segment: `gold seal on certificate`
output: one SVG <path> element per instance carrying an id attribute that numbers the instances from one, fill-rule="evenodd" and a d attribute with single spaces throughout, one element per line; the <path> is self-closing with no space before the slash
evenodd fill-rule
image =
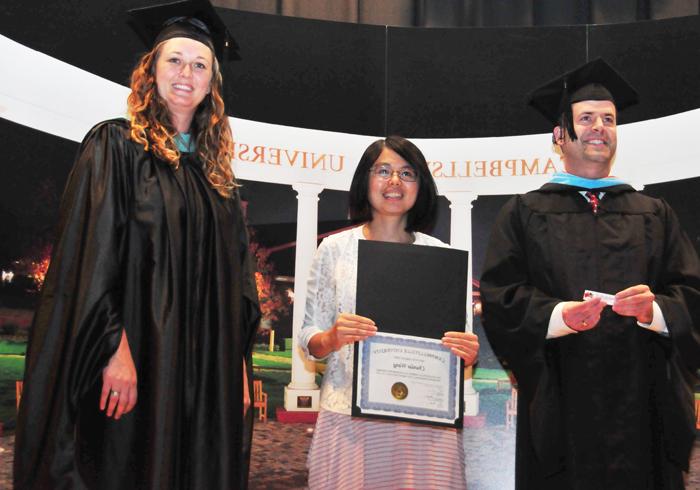
<path id="1" fill-rule="evenodd" d="M 393 397 L 398 400 L 402 400 L 406 398 L 408 394 L 408 388 L 404 383 L 400 382 L 395 382 L 391 388 L 391 392 Z"/>

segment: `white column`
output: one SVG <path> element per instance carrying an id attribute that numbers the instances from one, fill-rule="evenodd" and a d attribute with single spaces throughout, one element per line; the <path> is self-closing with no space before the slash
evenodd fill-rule
<path id="1" fill-rule="evenodd" d="M 469 276 L 467 284 L 467 331 L 472 331 L 473 327 L 472 304 L 472 226 L 471 211 L 472 203 L 478 196 L 475 192 L 468 191 L 445 192 L 445 197 L 450 201 L 451 219 L 450 238 L 451 246 L 458 249 L 469 251 Z M 479 411 L 479 396 L 473 386 L 473 368 L 465 369 L 464 392 L 465 410 L 464 414 L 468 416 L 477 416 Z"/>
<path id="2" fill-rule="evenodd" d="M 289 411 L 306 411 L 319 409 L 319 389 L 315 382 L 315 363 L 307 360 L 298 345 L 299 336 L 303 321 L 307 294 L 307 282 L 310 268 L 317 243 L 318 197 L 323 188 L 321 185 L 313 183 L 299 183 L 291 185 L 297 193 L 298 204 L 297 217 L 293 318 L 292 362 L 291 381 L 285 389 L 284 395 L 285 409 Z"/>

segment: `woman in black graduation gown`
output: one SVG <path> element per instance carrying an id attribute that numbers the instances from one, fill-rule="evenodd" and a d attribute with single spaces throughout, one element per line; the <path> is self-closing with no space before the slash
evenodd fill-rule
<path id="1" fill-rule="evenodd" d="M 58 239 L 30 337 L 27 355 L 24 391 L 18 422 L 14 474 L 16 488 L 149 488 L 228 489 L 245 487 L 250 431 L 243 419 L 249 402 L 250 352 L 259 313 L 244 224 L 231 166 L 232 138 L 221 96 L 222 80 L 216 55 L 222 56 L 228 33 L 207 1 L 188 1 L 136 11 L 133 16 L 145 35 L 157 28 L 153 49 L 142 57 L 132 74 L 128 120 L 104 121 L 93 128 L 82 143 L 62 201 Z"/>

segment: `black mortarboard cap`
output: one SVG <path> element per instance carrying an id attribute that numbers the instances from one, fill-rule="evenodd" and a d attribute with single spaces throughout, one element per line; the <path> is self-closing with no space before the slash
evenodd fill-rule
<path id="1" fill-rule="evenodd" d="M 220 62 L 239 59 L 237 43 L 211 4 L 208 0 L 182 0 L 176 2 L 129 10 L 129 23 L 149 49 L 162 41 L 176 37 L 185 37 L 197 40 L 209 46 L 215 53 Z"/>
<path id="2" fill-rule="evenodd" d="M 575 140 L 571 118 L 571 104 L 586 100 L 609 100 L 614 103 L 618 112 L 638 102 L 638 94 L 622 76 L 600 57 L 579 67 L 551 81 L 532 92 L 529 98 L 529 104 L 541 113 L 554 125 L 558 125 L 562 114 L 567 116 L 569 135 Z"/>

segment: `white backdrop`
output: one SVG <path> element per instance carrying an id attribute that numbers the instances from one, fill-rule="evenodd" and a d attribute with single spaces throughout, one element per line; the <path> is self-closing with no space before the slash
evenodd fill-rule
<path id="1" fill-rule="evenodd" d="M 0 63 L 7 68 L 0 79 L 0 117 L 74 141 L 80 141 L 93 124 L 105 119 L 124 116 L 128 88 L 97 76 L 0 36 Z M 231 122 L 236 142 L 236 158 L 233 163 L 236 175 L 242 179 L 285 184 L 315 183 L 329 189 L 348 190 L 356 163 L 364 150 L 376 137 L 372 137 L 283 126 L 233 118 Z M 549 134 L 523 136 L 459 139 L 413 139 L 427 157 L 441 194 L 457 191 L 468 191 L 477 195 L 521 193 L 536 188 L 549 179 L 549 175 L 562 167 L 558 156 L 552 149 Z M 697 163 L 700 152 L 693 144 L 700 121 L 700 109 L 685 113 L 621 126 L 618 131 L 619 149 L 613 173 L 638 187 L 648 184 L 700 176 Z"/>

